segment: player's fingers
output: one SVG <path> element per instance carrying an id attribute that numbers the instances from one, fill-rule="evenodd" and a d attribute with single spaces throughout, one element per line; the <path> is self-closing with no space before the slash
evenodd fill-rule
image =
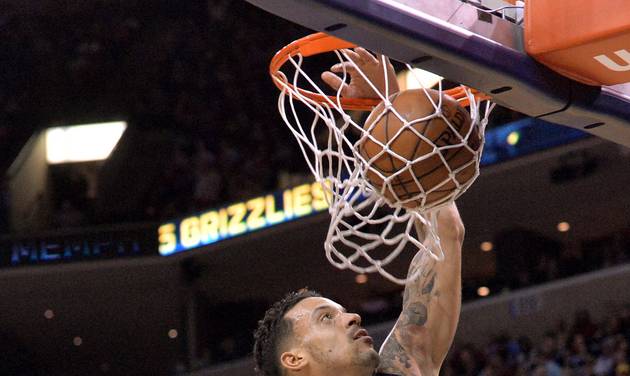
<path id="1" fill-rule="evenodd" d="M 368 51 L 365 49 L 361 47 L 356 47 L 354 51 L 358 54 L 363 62 L 367 63 L 378 64 L 380 61 L 373 55 Z"/>
<path id="2" fill-rule="evenodd" d="M 341 94 L 345 96 L 347 89 L 347 84 L 345 84 L 341 78 L 335 74 L 331 72 L 326 71 L 321 74 L 321 77 L 324 82 L 329 86 L 336 91 L 339 91 L 340 87 L 341 89 Z"/>
<path id="3" fill-rule="evenodd" d="M 390 58 L 382 54 L 376 53 L 376 58 L 379 64 L 380 63 L 384 62 L 386 64 L 391 65 Z"/>
<path id="4" fill-rule="evenodd" d="M 355 62 L 356 63 L 360 63 L 362 62 L 362 58 L 361 55 L 350 49 L 343 49 L 342 51 L 345 53 L 346 57 Z"/>
<path id="5" fill-rule="evenodd" d="M 343 73 L 344 69 L 349 73 L 353 73 L 357 70 L 356 69 L 355 65 L 351 62 L 342 62 L 344 63 L 339 63 L 332 66 L 330 70 L 333 72 L 338 73 Z"/>

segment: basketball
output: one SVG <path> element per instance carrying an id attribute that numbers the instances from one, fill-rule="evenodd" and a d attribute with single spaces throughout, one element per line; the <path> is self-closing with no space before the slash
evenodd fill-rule
<path id="1" fill-rule="evenodd" d="M 482 141 L 478 126 L 471 128 L 471 119 L 469 113 L 447 94 L 442 94 L 441 115 L 430 116 L 437 112 L 429 97 L 430 96 L 437 107 L 439 100 L 439 91 L 433 90 L 414 89 L 402 91 L 391 96 L 390 101 L 395 112 L 385 108 L 385 101 L 372 110 L 363 127 L 368 134 L 359 143 L 360 153 L 368 165 L 365 177 L 390 203 L 399 204 L 409 209 L 420 207 L 427 208 L 456 198 L 459 188 L 468 186 L 476 178 L 478 165 L 474 159 Z M 451 127 L 444 119 L 451 123 Z"/>

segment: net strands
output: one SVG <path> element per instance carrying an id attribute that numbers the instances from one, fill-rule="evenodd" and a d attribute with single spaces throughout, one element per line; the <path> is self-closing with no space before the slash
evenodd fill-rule
<path id="1" fill-rule="evenodd" d="M 393 282 L 404 285 L 424 270 L 418 267 L 410 276 L 395 276 L 386 269 L 404 252 L 409 251 L 411 255 L 421 252 L 424 263 L 441 261 L 444 257 L 437 231 L 437 209 L 452 202 L 464 192 L 479 174 L 478 168 L 483 144 L 483 132 L 493 105 L 482 96 L 477 98 L 471 89 L 460 87 L 450 91 L 459 102 L 470 106 L 471 121 L 480 130 L 481 144 L 475 151 L 467 142 L 474 129 L 472 125 L 456 144 L 441 146 L 418 129 L 418 124 L 427 124 L 433 119 L 442 119 L 455 134 L 459 134 L 455 126 L 443 114 L 442 82 L 439 83 L 437 99 L 431 96 L 427 88 L 421 88 L 433 107 L 432 113 L 409 122 L 394 106 L 392 93 L 388 83 L 387 58 L 379 55 L 383 69 L 384 87 L 377 87 L 344 50 L 334 50 L 339 63 L 348 62 L 377 94 L 377 98 L 361 99 L 358 106 L 353 98 L 342 98 L 340 87 L 334 95 L 329 95 L 303 70 L 304 56 L 298 52 L 287 56 L 289 70 L 275 72 L 272 76 L 276 85 L 281 89 L 278 105 L 281 116 L 296 139 L 311 172 L 325 188 L 331 220 L 324 247 L 327 259 L 337 268 L 353 270 L 358 273 L 379 273 Z M 449 174 L 440 182 L 429 188 L 423 186 L 422 177 L 412 168 L 431 159 L 439 159 Z M 401 155 L 393 145 L 402 134 L 409 132 L 424 143 L 432 146 L 430 152 L 416 157 Z M 374 127 L 386 116 L 395 117 L 403 125 L 385 141 L 374 136 Z M 452 169 L 446 157 L 449 149 L 466 150 L 474 156 L 469 162 Z M 376 107 L 382 107 L 381 113 L 373 114 L 375 120 L 367 128 L 352 109 L 371 110 Z M 399 167 L 390 173 L 384 173 L 377 162 L 384 157 L 394 160 Z M 474 176 L 463 185 L 458 181 L 457 175 L 474 167 Z M 367 143 L 378 145 L 379 152 L 372 154 L 361 152 Z M 449 184 L 448 194 L 440 194 L 438 199 L 428 199 Z M 340 78 L 347 83 L 351 77 L 345 66 Z M 406 67 L 419 83 L 421 81 L 411 66 Z M 399 189 L 402 180 L 405 185 L 404 193 Z M 411 192 L 406 188 L 411 185 L 416 188 Z M 483 117 L 479 113 L 483 106 Z M 383 184 L 373 184 L 377 180 Z"/>

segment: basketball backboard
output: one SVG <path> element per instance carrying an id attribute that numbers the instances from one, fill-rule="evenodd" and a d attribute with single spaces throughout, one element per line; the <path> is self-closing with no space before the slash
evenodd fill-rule
<path id="1" fill-rule="evenodd" d="M 496 103 L 532 117 L 583 130 L 599 137 L 630 147 L 630 89 L 625 85 L 606 87 L 584 85 L 565 77 L 538 63 L 524 51 L 520 9 L 512 7 L 513 1 L 489 0 L 246 0 L 251 3 L 272 13 L 312 29 L 325 32 L 383 54 L 477 89 L 489 94 Z M 488 11 L 506 7 L 500 11 Z"/>

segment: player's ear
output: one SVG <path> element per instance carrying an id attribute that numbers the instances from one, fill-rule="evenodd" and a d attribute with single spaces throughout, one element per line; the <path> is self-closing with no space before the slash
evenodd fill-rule
<path id="1" fill-rule="evenodd" d="M 285 368 L 290 371 L 299 371 L 303 369 L 307 365 L 308 361 L 306 356 L 296 349 L 292 349 L 282 353 L 280 359 L 281 365 Z"/>

